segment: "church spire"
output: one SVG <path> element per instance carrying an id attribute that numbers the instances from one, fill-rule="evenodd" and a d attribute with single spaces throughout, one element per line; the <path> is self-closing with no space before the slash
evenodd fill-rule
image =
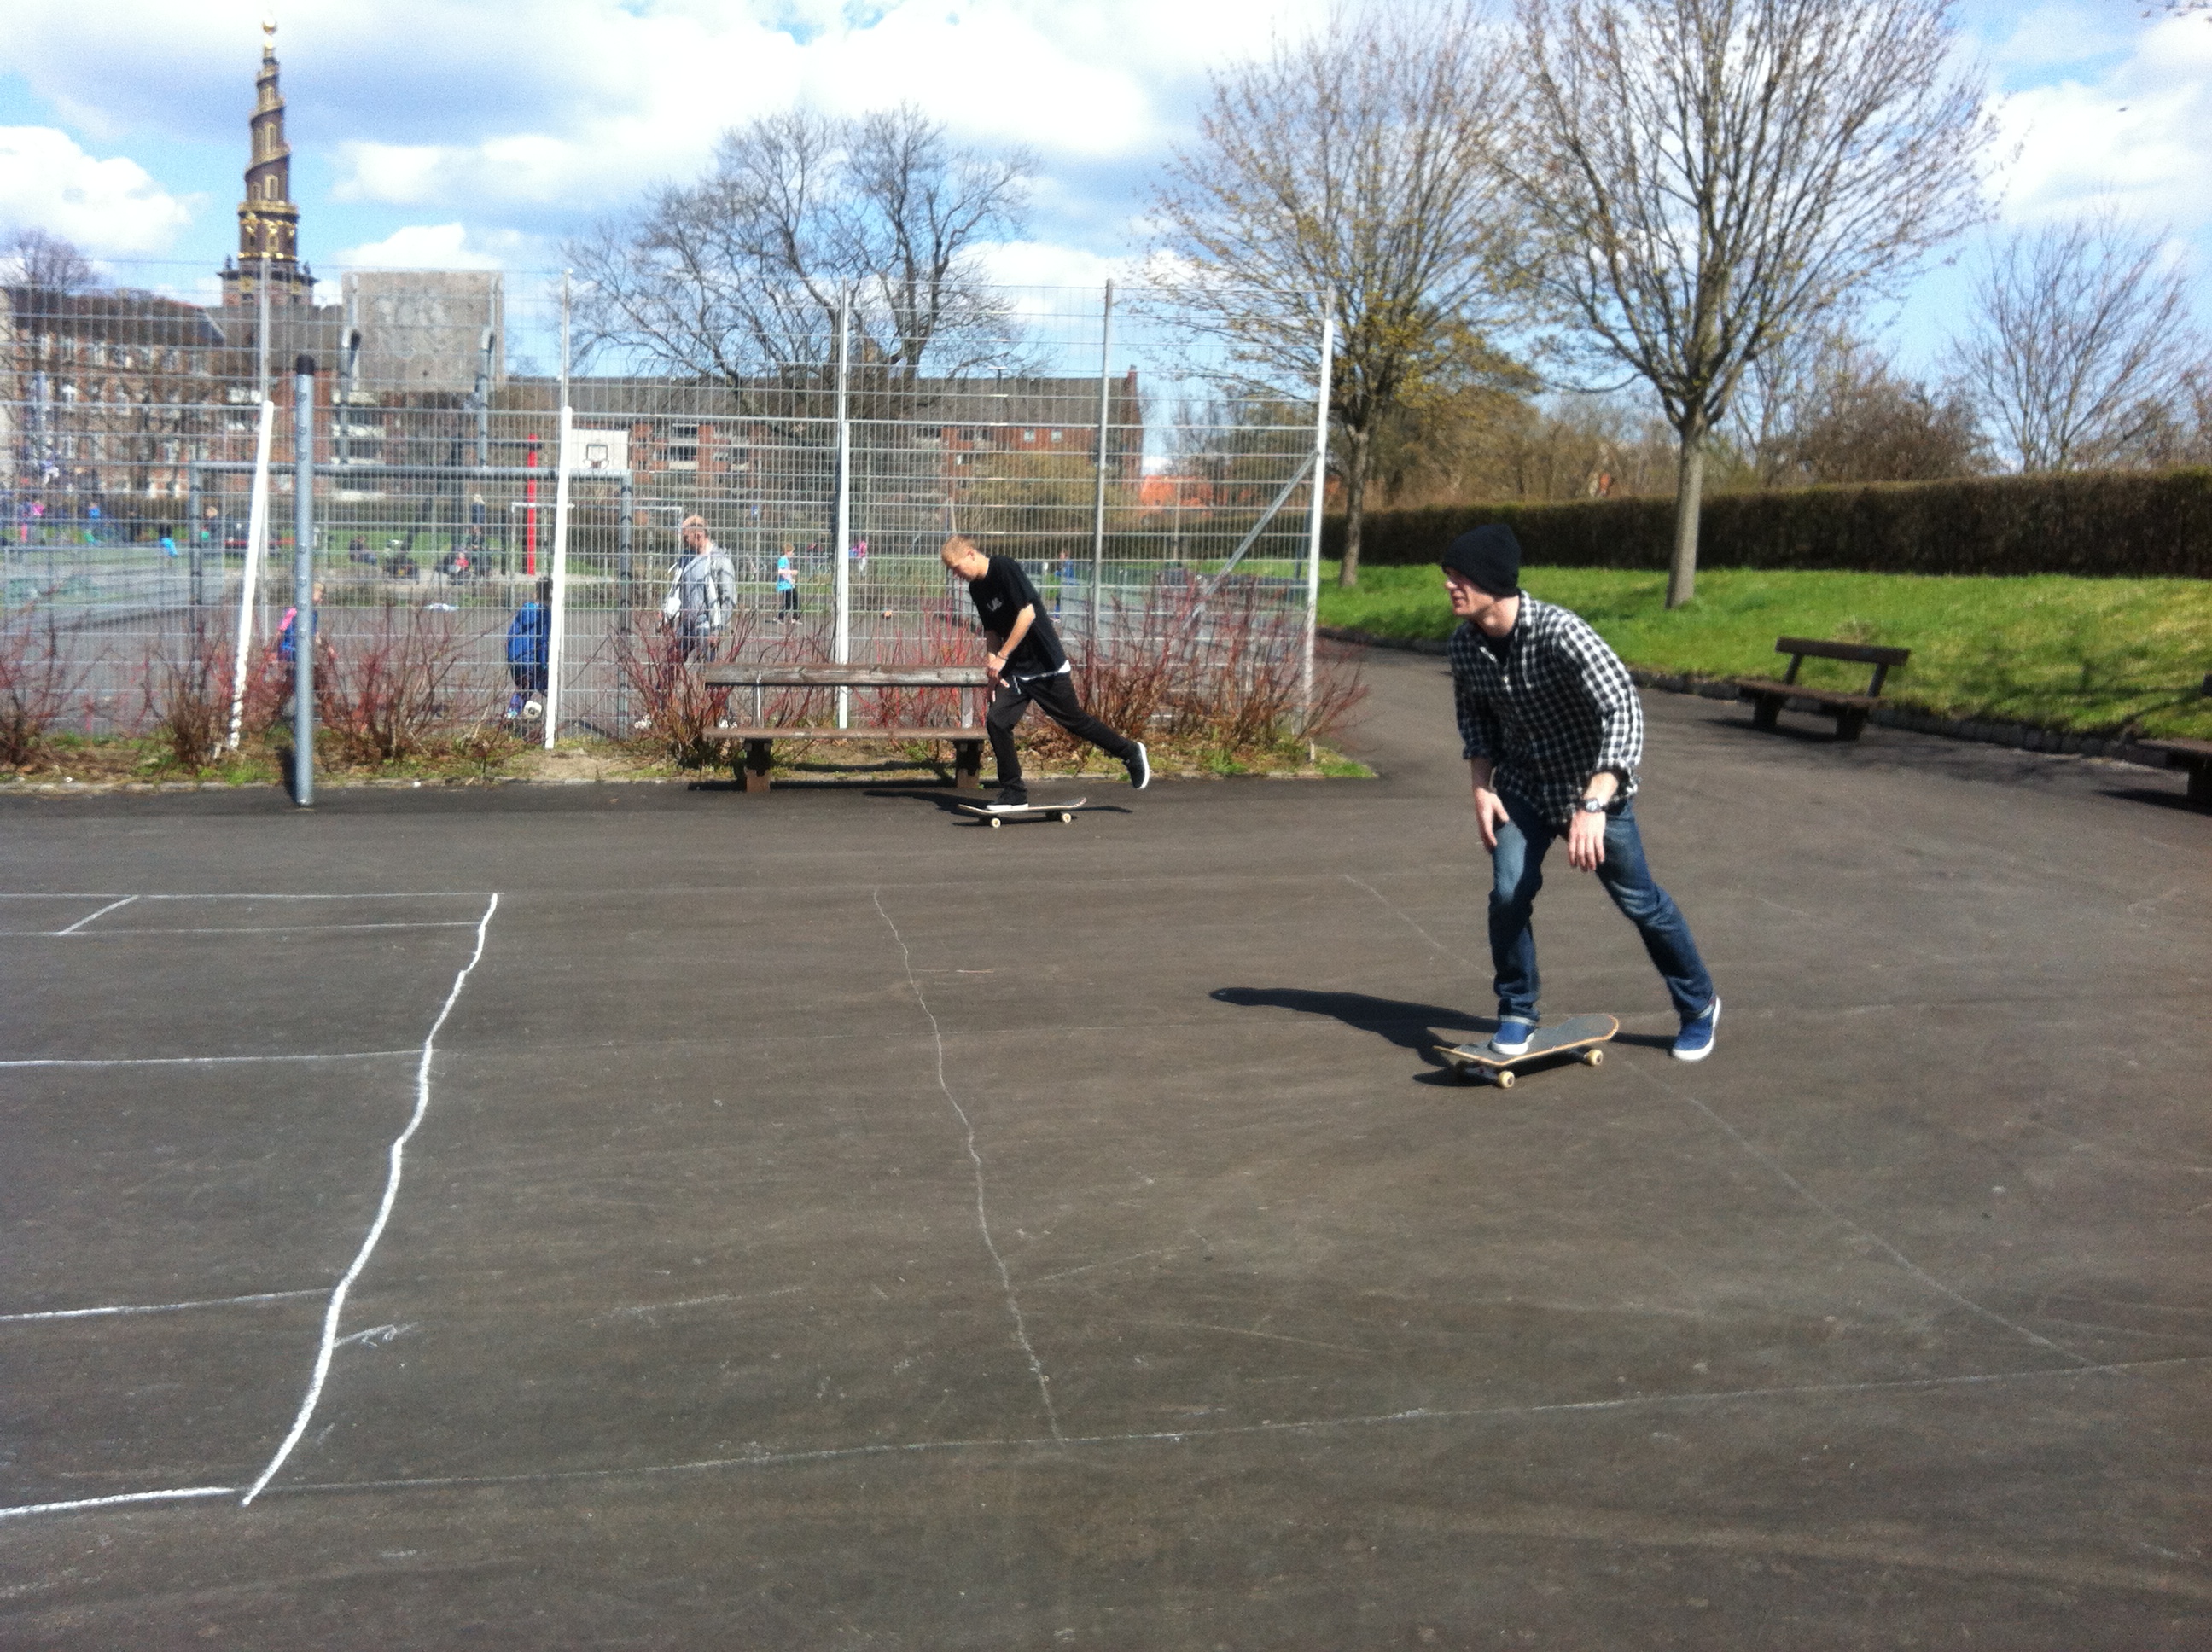
<path id="1" fill-rule="evenodd" d="M 258 302 L 258 284 L 265 272 L 272 306 L 306 307 L 313 303 L 313 272 L 298 260 L 298 209 L 289 197 L 289 148 L 284 132 L 284 102 L 279 88 L 279 64 L 274 51 L 275 24 L 264 22 L 262 64 L 256 78 L 256 102 L 249 124 L 251 149 L 245 176 L 245 197 L 239 207 L 240 243 L 234 262 L 228 263 L 222 279 L 227 305 Z"/>

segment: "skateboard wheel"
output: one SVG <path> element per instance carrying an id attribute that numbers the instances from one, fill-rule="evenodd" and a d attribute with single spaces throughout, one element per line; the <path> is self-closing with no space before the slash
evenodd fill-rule
<path id="1" fill-rule="evenodd" d="M 1070 824 L 1073 823 L 1073 813 L 1064 811 L 1058 815 L 1058 818 L 1060 823 Z"/>
<path id="2" fill-rule="evenodd" d="M 1582 1060 L 1585 1065 L 1594 1067 L 1602 1066 L 1604 1060 L 1604 1054 L 1601 1049 L 1593 1048 L 1583 1054 Z"/>
<path id="3" fill-rule="evenodd" d="M 1502 1089 L 1512 1088 L 1516 1081 L 1514 1073 L 1509 1070 L 1501 1069 L 1496 1073 L 1495 1083 Z"/>
<path id="4" fill-rule="evenodd" d="M 993 818 L 988 823 L 990 829 L 998 829 L 1001 828 L 1003 822 L 996 818 Z"/>

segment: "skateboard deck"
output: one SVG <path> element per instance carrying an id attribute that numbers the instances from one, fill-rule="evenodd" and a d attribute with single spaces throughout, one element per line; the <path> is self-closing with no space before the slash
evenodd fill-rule
<path id="1" fill-rule="evenodd" d="M 1602 1044 L 1615 1036 L 1620 1024 L 1614 1017 L 1601 1014 L 1577 1016 L 1534 1030 L 1526 1050 L 1511 1056 L 1498 1054 L 1486 1043 L 1435 1047 L 1462 1080 L 1473 1080 L 1478 1073 L 1487 1073 L 1490 1081 L 1501 1088 L 1510 1088 L 1515 1082 L 1515 1068 L 1522 1064 L 1578 1051 L 1581 1062 L 1593 1067 L 1602 1064 Z"/>
<path id="2" fill-rule="evenodd" d="M 1073 823 L 1074 813 L 1086 807 L 1087 799 L 1079 797 L 1071 800 L 1023 805 L 974 805 L 963 803 L 955 805 L 959 811 L 986 822 L 994 829 L 1009 821 L 1038 818 L 1057 818 L 1063 823 Z"/>

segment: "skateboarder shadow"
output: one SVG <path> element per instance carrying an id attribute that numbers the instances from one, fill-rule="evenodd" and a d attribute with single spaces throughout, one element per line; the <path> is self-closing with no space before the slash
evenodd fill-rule
<path id="1" fill-rule="evenodd" d="M 1443 1078 L 1443 1064 L 1432 1048 L 1439 1042 L 1468 1042 L 1459 1035 L 1475 1035 L 1483 1039 L 1496 1030 L 1496 1020 L 1454 1008 L 1387 999 L 1358 993 L 1279 987 L 1224 987 L 1210 994 L 1217 1001 L 1248 1007 L 1271 1007 L 1330 1017 L 1350 1027 L 1381 1036 L 1401 1048 L 1417 1054 Z"/>

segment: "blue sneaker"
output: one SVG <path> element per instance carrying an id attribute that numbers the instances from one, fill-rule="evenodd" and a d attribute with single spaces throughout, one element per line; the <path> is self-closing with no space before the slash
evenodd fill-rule
<path id="1" fill-rule="evenodd" d="M 1536 1024 L 1533 1019 L 1517 1016 L 1503 1016 L 1488 1047 L 1492 1053 L 1504 1056 L 1518 1056 L 1527 1051 Z"/>
<path id="2" fill-rule="evenodd" d="M 1698 1016 L 1683 1023 L 1680 1031 L 1672 1047 L 1672 1055 L 1678 1060 L 1693 1062 L 1704 1060 L 1711 1051 L 1723 1005 L 1717 997 L 1709 1006 Z"/>

